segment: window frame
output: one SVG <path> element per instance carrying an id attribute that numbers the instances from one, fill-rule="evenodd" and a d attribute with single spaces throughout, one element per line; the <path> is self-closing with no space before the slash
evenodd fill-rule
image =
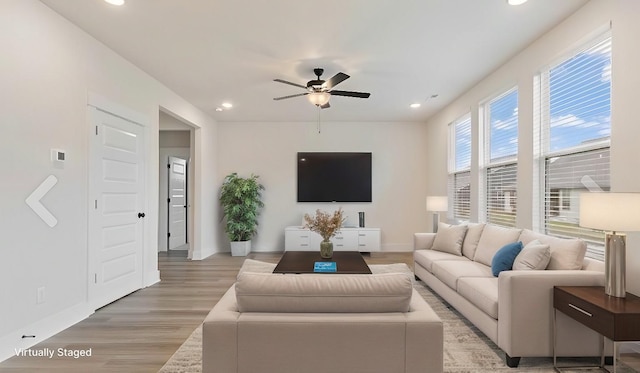
<path id="1" fill-rule="evenodd" d="M 534 94 L 535 108 L 534 125 L 538 135 L 537 143 L 534 147 L 534 159 L 536 159 L 536 166 L 539 170 L 537 183 L 539 192 L 537 197 L 540 202 L 540 213 L 536 220 L 540 231 L 546 234 L 558 236 L 549 231 L 550 222 L 548 218 L 553 213 L 549 210 L 551 203 L 551 189 L 547 190 L 547 164 L 552 159 L 592 152 L 603 151 L 611 151 L 611 79 L 609 83 L 608 109 L 609 118 L 608 125 L 609 135 L 601 138 L 589 139 L 585 143 L 551 151 L 551 125 L 552 121 L 551 94 L 551 73 L 554 69 L 559 67 L 584 53 L 588 52 L 607 40 L 609 44 L 609 64 L 612 58 L 611 54 L 612 42 L 611 32 L 607 31 L 588 41 L 579 47 L 572 50 L 556 61 L 542 69 L 534 78 Z M 577 226 L 575 229 L 576 235 L 566 234 L 558 237 L 578 237 L 590 234 L 602 234 L 602 240 L 588 241 L 587 257 L 603 260 L 604 256 L 604 233 L 600 231 Z M 611 178 L 611 164 L 609 159 L 609 187 Z"/>
<path id="2" fill-rule="evenodd" d="M 516 93 L 516 109 L 519 110 L 519 87 L 516 85 L 484 101 L 480 106 L 480 117 L 482 121 L 482 131 L 483 137 L 480 142 L 483 150 L 482 165 L 481 173 L 482 177 L 481 210 L 480 220 L 489 223 L 506 227 L 516 227 L 517 215 L 517 197 L 518 145 L 514 154 L 510 154 L 497 160 L 492 161 L 492 130 L 494 129 L 492 125 L 492 115 L 491 106 L 495 103 L 507 97 L 512 94 Z M 513 222 L 505 224 L 505 221 L 501 219 L 492 219 L 492 215 L 490 209 L 494 206 L 491 202 L 492 199 L 490 193 L 494 193 L 490 189 L 491 178 L 490 173 L 494 170 L 506 167 L 515 167 L 514 184 L 515 197 L 511 197 L 515 202 L 512 213 L 509 214 L 513 216 Z M 516 139 L 519 139 L 519 112 L 516 117 Z"/>
<path id="3" fill-rule="evenodd" d="M 459 179 L 468 176 L 470 190 L 471 184 L 471 160 L 472 148 L 471 123 L 471 113 L 469 112 L 450 123 L 448 132 L 449 136 L 448 157 L 448 177 L 447 184 L 448 207 L 447 216 L 449 220 L 456 221 L 469 221 L 471 217 L 470 213 L 471 207 L 471 194 L 469 190 L 469 194 L 468 201 L 459 201 L 456 197 L 456 186 Z M 457 128 L 462 125 L 468 126 L 469 138 L 468 167 L 464 167 L 458 168 L 457 163 L 457 139 Z M 462 210 L 467 211 L 467 214 L 461 215 L 457 213 L 461 204 L 466 204 L 467 208 Z"/>

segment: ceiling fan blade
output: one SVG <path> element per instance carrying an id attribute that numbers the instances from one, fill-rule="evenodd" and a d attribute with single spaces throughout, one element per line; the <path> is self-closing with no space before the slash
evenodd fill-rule
<path id="1" fill-rule="evenodd" d="M 281 100 L 296 97 L 307 95 L 310 93 L 308 92 L 303 93 L 297 94 L 285 96 L 274 98 L 274 100 Z"/>
<path id="2" fill-rule="evenodd" d="M 347 91 L 341 91 L 333 90 L 328 92 L 332 95 L 341 96 L 351 97 L 364 98 L 368 98 L 370 97 L 370 93 L 361 92 Z"/>
<path id="3" fill-rule="evenodd" d="M 345 80 L 349 78 L 350 76 L 341 72 L 339 72 L 331 78 L 324 83 L 324 85 L 326 89 L 330 89 Z"/>
<path id="4" fill-rule="evenodd" d="M 275 82 L 278 82 L 294 86 L 299 87 L 305 89 L 307 89 L 307 87 L 299 84 L 287 81 L 280 79 L 274 79 Z"/>
<path id="5" fill-rule="evenodd" d="M 330 103 L 328 101 L 327 103 L 319 107 L 322 109 L 325 109 L 330 107 Z"/>

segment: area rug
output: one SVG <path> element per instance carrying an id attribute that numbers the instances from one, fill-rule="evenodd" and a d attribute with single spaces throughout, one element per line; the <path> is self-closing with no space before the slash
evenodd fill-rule
<path id="1" fill-rule="evenodd" d="M 504 362 L 504 354 L 496 345 L 441 298 L 433 293 L 423 282 L 417 282 L 414 286 L 442 320 L 444 324 L 444 372 L 451 373 L 512 372 L 555 372 L 551 358 L 522 358 L 518 368 L 508 368 Z M 191 335 L 161 369 L 160 373 L 201 373 L 201 351 L 202 329 L 200 325 Z M 569 359 L 558 359 L 560 365 L 592 364 L 596 363 L 598 359 L 580 359 L 576 361 Z M 622 364 L 618 364 L 618 372 L 623 373 L 634 372 Z M 585 372 L 584 368 L 580 370 L 563 369 L 563 372 Z"/>

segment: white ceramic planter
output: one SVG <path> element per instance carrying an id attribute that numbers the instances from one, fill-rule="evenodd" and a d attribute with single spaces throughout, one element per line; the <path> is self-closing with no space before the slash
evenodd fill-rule
<path id="1" fill-rule="evenodd" d="M 248 255 L 251 251 L 251 240 L 247 240 L 249 241 L 234 241 L 230 242 L 231 246 L 231 255 L 234 256 L 244 256 Z"/>

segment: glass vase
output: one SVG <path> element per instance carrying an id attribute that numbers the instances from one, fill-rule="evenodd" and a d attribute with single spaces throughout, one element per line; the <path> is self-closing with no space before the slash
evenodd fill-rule
<path id="1" fill-rule="evenodd" d="M 330 240 L 325 240 L 320 243 L 320 254 L 322 258 L 328 259 L 332 258 L 333 252 L 333 244 Z"/>

